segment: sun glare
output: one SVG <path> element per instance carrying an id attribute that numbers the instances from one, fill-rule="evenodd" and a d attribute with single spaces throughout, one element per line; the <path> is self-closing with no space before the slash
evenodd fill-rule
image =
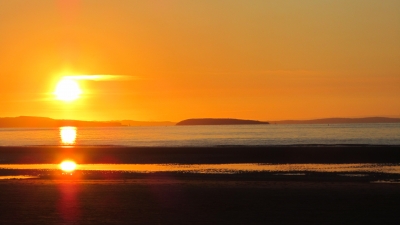
<path id="1" fill-rule="evenodd" d="M 60 127 L 60 130 L 61 144 L 66 145 L 71 145 L 75 144 L 76 140 L 77 132 L 77 128 L 75 127 Z"/>
<path id="2" fill-rule="evenodd" d="M 56 88 L 55 92 L 54 92 L 58 100 L 67 101 L 67 102 L 76 100 L 76 98 L 77 100 L 82 92 L 82 91 L 79 86 L 79 85 L 75 80 L 71 79 L 63 78 L 65 79 L 60 80 L 57 85 Z"/>
<path id="3" fill-rule="evenodd" d="M 71 172 L 75 170 L 77 165 L 75 162 L 68 160 L 64 161 L 59 165 L 61 166 L 59 166 L 62 171 L 67 172 Z"/>

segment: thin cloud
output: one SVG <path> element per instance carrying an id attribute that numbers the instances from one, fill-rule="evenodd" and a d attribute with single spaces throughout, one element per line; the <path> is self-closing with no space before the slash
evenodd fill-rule
<path id="1" fill-rule="evenodd" d="M 101 81 L 120 80 L 135 80 L 139 78 L 135 76 L 123 75 L 112 75 L 100 74 L 98 75 L 74 75 L 64 76 L 64 79 L 82 80 Z"/>

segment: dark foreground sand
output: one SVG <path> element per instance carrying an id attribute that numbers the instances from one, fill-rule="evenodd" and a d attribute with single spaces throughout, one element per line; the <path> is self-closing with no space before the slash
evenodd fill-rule
<path id="1" fill-rule="evenodd" d="M 28 163 L 59 163 L 66 158 L 74 159 L 78 163 L 173 163 L 190 164 L 195 163 L 199 164 L 222 163 L 400 163 L 400 146 L 354 145 L 296 145 L 294 146 L 228 146 L 206 147 L 135 147 L 109 146 L 51 147 L 0 147 L 0 164 L 15 163 L 21 164 Z"/>
<path id="2" fill-rule="evenodd" d="M 114 180 L 67 180 L 63 179 L 51 180 L 44 179 L 24 180 L 0 180 L 0 224 L 353 224 L 399 224 L 400 218 L 400 184 L 391 184 L 356 182 L 277 181 L 242 181 L 233 179 L 217 180 L 176 179 L 172 177 L 154 178 L 150 177 L 140 179 Z"/>
<path id="3" fill-rule="evenodd" d="M 368 174 L 368 176 L 348 177 L 333 173 L 308 173 L 304 176 L 279 176 L 269 173 L 247 173 L 232 175 L 186 174 L 176 173 L 142 174 L 99 172 L 76 173 L 72 176 L 66 177 L 59 172 L 45 171 L 0 170 L 0 175 L 33 174 L 43 174 L 39 179 L 15 180 L 0 180 L 0 224 L 319 224 L 400 224 L 400 183 L 371 183 L 377 180 L 400 180 L 399 174 Z M 0 164 L 13 163 L 57 163 L 66 158 L 71 158 L 80 163 L 247 163 L 400 163 L 400 146 L 309 146 L 225 147 L 207 148 L 129 148 L 95 147 L 73 148 L 47 147 L 0 147 Z"/>

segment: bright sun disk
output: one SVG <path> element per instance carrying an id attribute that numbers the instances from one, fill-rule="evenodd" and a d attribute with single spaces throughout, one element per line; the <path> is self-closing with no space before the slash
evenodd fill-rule
<path id="1" fill-rule="evenodd" d="M 58 100 L 67 101 L 72 101 L 78 99 L 82 91 L 79 86 L 79 85 L 76 81 L 72 79 L 68 79 L 64 78 L 65 79 L 60 80 L 57 85 L 56 88 L 55 92 L 54 92 Z"/>

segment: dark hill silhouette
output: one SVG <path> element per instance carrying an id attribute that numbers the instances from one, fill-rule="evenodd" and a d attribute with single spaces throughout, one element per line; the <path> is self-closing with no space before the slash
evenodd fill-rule
<path id="1" fill-rule="evenodd" d="M 271 121 L 271 123 L 278 124 L 328 124 L 349 123 L 400 123 L 400 118 L 396 118 L 378 117 L 367 117 L 365 118 L 326 118 L 322 119 L 306 120 L 289 120 L 275 121 Z"/>
<path id="2" fill-rule="evenodd" d="M 59 127 L 66 126 L 87 127 L 105 127 L 122 126 L 121 122 L 108 122 L 90 121 L 68 120 L 59 120 L 43 117 L 19 116 L 21 117 L 16 117 L 0 118 L 0 127 L 4 128 L 11 127 L 21 128 L 24 127 Z"/>
<path id="3" fill-rule="evenodd" d="M 202 118 L 198 119 L 189 119 L 178 122 L 176 125 L 239 125 L 264 124 L 269 124 L 268 122 L 264 122 L 253 120 L 229 119 L 231 118 Z"/>

